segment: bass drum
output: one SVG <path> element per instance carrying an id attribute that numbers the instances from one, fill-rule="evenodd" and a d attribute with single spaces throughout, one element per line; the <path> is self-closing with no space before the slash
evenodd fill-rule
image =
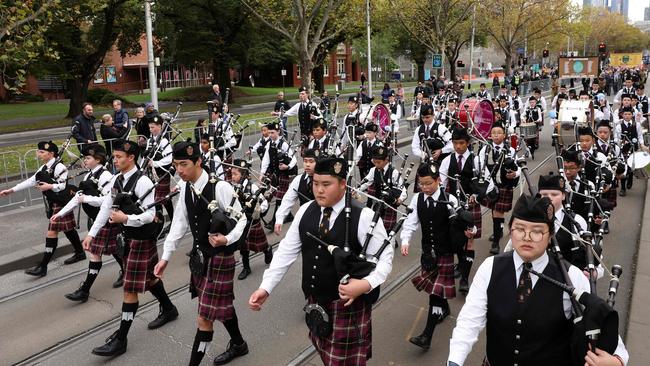
<path id="1" fill-rule="evenodd" d="M 594 110 L 592 101 L 568 100 L 564 100 L 560 106 L 556 128 L 556 132 L 559 138 L 559 142 L 566 147 L 577 143 L 577 128 L 589 126 L 593 129 L 594 125 Z"/>
<path id="2" fill-rule="evenodd" d="M 389 108 L 384 104 L 379 103 L 373 106 L 369 106 L 365 109 L 362 105 L 362 112 L 360 117 L 360 121 L 365 124 L 372 123 L 377 124 L 379 128 L 378 136 L 380 140 L 383 140 L 388 133 L 385 128 L 391 126 L 391 113 Z"/>
<path id="3" fill-rule="evenodd" d="M 479 135 L 484 139 L 488 139 L 490 136 L 491 129 L 494 123 L 494 111 L 492 103 L 487 100 L 479 100 L 473 98 L 464 100 L 460 105 L 459 118 L 462 126 L 467 127 L 470 120 L 473 124 L 473 133 Z"/>

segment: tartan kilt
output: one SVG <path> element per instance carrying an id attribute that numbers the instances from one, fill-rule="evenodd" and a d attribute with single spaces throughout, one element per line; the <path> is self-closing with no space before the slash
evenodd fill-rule
<path id="1" fill-rule="evenodd" d="M 336 300 L 324 306 L 331 319 L 333 331 L 328 337 L 319 337 L 309 332 L 310 340 L 318 352 L 324 365 L 328 366 L 359 365 L 366 365 L 367 360 L 371 358 L 372 354 L 371 339 L 372 341 L 371 317 L 372 305 L 361 299 L 356 299 L 350 306 L 344 307 L 345 300 Z"/>
<path id="2" fill-rule="evenodd" d="M 493 210 L 501 212 L 508 212 L 512 209 L 514 192 L 514 188 L 498 187 L 498 195 L 496 201 L 491 201 L 484 198 L 481 203 L 484 206 Z"/>
<path id="3" fill-rule="evenodd" d="M 89 251 L 91 254 L 100 256 L 103 255 L 112 255 L 116 254 L 117 250 L 117 236 L 121 230 L 119 225 L 115 225 L 108 223 L 99 230 L 99 231 L 96 237 L 92 240 Z"/>
<path id="4" fill-rule="evenodd" d="M 482 228 L 482 220 L 481 205 L 477 203 L 471 203 L 473 204 L 469 204 L 469 210 L 471 213 L 474 220 L 474 223 L 477 229 L 477 231 L 475 235 L 474 234 L 474 239 L 478 239 L 481 238 Z"/>
<path id="5" fill-rule="evenodd" d="M 159 185 L 155 188 L 155 191 L 154 200 L 157 201 L 163 198 L 168 194 L 171 192 L 170 187 L 171 179 L 169 175 L 166 176 L 159 181 Z"/>
<path id="6" fill-rule="evenodd" d="M 388 233 L 393 226 L 397 220 L 397 213 L 393 210 L 389 208 L 385 207 L 384 206 L 383 211 L 383 212 L 381 216 L 384 227 L 387 233 Z"/>
<path id="7" fill-rule="evenodd" d="M 437 267 L 437 275 L 433 275 L 429 272 L 420 271 L 421 273 L 412 278 L 411 281 L 418 291 L 423 291 L 431 295 L 432 294 L 445 299 L 456 298 L 456 288 L 454 274 L 454 254 L 445 254 L 436 256 Z"/>
<path id="8" fill-rule="evenodd" d="M 149 289 L 149 282 L 155 278 L 153 272 L 154 268 L 158 261 L 158 254 L 155 240 L 151 239 L 142 240 L 128 239 L 129 251 L 124 264 L 124 292 L 131 293 L 143 293 Z"/>
<path id="9" fill-rule="evenodd" d="M 606 199 L 609 204 L 614 208 L 617 206 L 617 188 L 615 187 L 611 187 L 605 194 L 604 192 L 603 198 Z"/>
<path id="10" fill-rule="evenodd" d="M 278 180 L 278 184 L 277 189 L 275 193 L 275 198 L 281 200 L 284 196 L 288 190 L 288 189 L 293 177 L 290 176 L 286 174 L 278 174 L 277 176 Z"/>
<path id="11" fill-rule="evenodd" d="M 48 231 L 62 232 L 66 232 L 75 229 L 76 225 L 74 214 L 73 210 L 62 216 L 57 218 L 53 224 L 50 220 L 48 227 Z M 51 203 L 51 207 L 54 214 L 58 213 L 63 207 L 57 203 Z"/>
<path id="12" fill-rule="evenodd" d="M 269 245 L 266 234 L 261 224 L 261 220 L 257 220 L 251 224 L 246 240 L 242 241 L 242 244 L 240 250 L 246 250 L 256 252 L 261 252 L 267 249 Z"/>
<path id="13" fill-rule="evenodd" d="M 199 299 L 198 314 L 203 318 L 212 322 L 216 320 L 223 322 L 233 318 L 235 314 L 235 310 L 233 305 L 234 295 L 234 287 L 235 259 L 233 254 L 225 256 L 217 255 L 205 260 L 208 260 L 206 275 L 202 276 L 191 275 L 191 281 L 193 286 Z"/>

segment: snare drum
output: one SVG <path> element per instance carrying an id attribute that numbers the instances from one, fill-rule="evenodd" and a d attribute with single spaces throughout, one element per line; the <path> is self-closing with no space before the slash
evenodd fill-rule
<path id="1" fill-rule="evenodd" d="M 538 134 L 538 127 L 536 123 L 535 122 L 531 122 L 529 123 L 521 123 L 519 126 L 519 135 L 524 139 L 532 139 L 537 138 Z"/>
<path id="2" fill-rule="evenodd" d="M 650 146 L 650 132 L 647 132 L 643 133 L 643 141 L 645 146 Z"/>

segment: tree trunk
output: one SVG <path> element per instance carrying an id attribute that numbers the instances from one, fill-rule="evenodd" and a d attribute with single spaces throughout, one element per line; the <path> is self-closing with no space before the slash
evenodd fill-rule
<path id="1" fill-rule="evenodd" d="M 417 81 L 422 82 L 424 82 L 425 70 L 424 68 L 425 64 L 424 62 L 416 62 L 417 68 Z"/>
<path id="2" fill-rule="evenodd" d="M 84 78 L 79 79 L 70 79 L 66 81 L 67 88 L 70 92 L 70 96 L 69 109 L 66 118 L 73 118 L 81 113 L 83 103 L 87 101 L 88 95 L 88 86 L 89 80 L 84 80 Z"/>
<path id="3" fill-rule="evenodd" d="M 213 83 L 216 82 L 219 86 L 221 95 L 225 98 L 226 90 L 227 88 L 231 88 L 231 82 L 229 68 L 222 66 L 224 64 L 215 58 L 213 61 Z M 229 96 L 228 101 L 222 101 L 225 103 L 232 103 L 234 100 L 234 96 L 231 89 Z M 248 75 L 242 75 L 247 81 L 248 79 Z M 241 80 L 242 85 L 244 85 Z"/>
<path id="4" fill-rule="evenodd" d="M 325 89 L 324 76 L 324 70 L 322 65 L 314 68 L 313 72 L 314 86 L 314 93 L 318 93 L 317 92 L 321 93 L 326 90 Z"/>
<path id="5" fill-rule="evenodd" d="M 510 73 L 511 69 L 512 57 L 512 53 L 510 52 L 505 52 L 505 66 L 504 70 L 506 75 L 507 75 Z"/>
<path id="6" fill-rule="evenodd" d="M 311 59 L 304 54 L 301 60 L 301 86 L 305 87 L 308 91 L 312 91 L 312 83 L 313 71 L 314 67 Z"/>
<path id="7" fill-rule="evenodd" d="M 447 59 L 449 60 L 450 70 L 449 80 L 452 81 L 456 80 L 455 79 L 456 73 L 456 61 L 455 61 L 451 59 Z"/>

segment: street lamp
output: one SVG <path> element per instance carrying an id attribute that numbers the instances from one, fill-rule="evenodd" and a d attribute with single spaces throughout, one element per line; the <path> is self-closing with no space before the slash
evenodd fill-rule
<path id="1" fill-rule="evenodd" d="M 151 101 L 157 111 L 158 108 L 157 81 L 153 48 L 152 23 L 151 10 L 151 0 L 146 0 L 144 5 L 145 7 L 145 14 L 146 36 L 147 47 L 148 67 L 149 87 L 150 89 Z"/>

